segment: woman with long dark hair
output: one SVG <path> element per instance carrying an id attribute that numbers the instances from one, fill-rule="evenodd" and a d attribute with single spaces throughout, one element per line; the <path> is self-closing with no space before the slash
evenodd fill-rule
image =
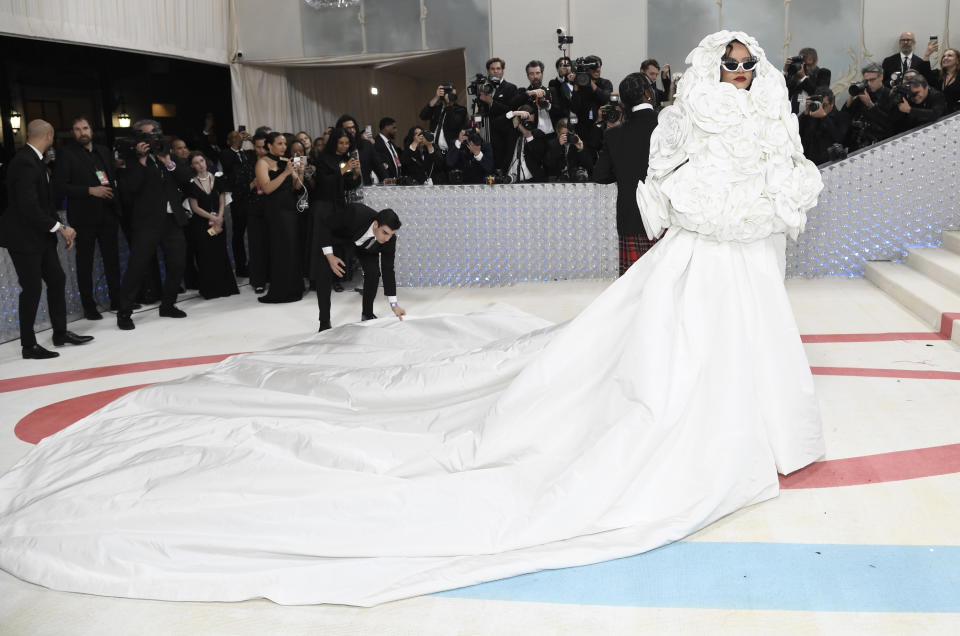
<path id="1" fill-rule="evenodd" d="M 302 299 L 303 285 L 301 261 L 298 195 L 304 191 L 303 180 L 304 163 L 297 164 L 285 158 L 287 150 L 286 138 L 282 133 L 272 132 L 266 138 L 267 154 L 259 160 L 255 168 L 257 184 L 264 193 L 264 213 L 269 230 L 270 242 L 270 267 L 268 292 L 257 300 L 264 303 L 279 303 L 294 302 Z"/>
<path id="2" fill-rule="evenodd" d="M 195 175 L 186 186 L 185 191 L 193 215 L 188 223 L 187 232 L 196 249 L 199 294 L 206 299 L 227 296 L 239 293 L 227 251 L 224 217 L 225 196 L 223 192 L 223 185 L 208 169 L 208 160 L 203 152 L 193 150 L 188 157 L 189 164 Z"/>

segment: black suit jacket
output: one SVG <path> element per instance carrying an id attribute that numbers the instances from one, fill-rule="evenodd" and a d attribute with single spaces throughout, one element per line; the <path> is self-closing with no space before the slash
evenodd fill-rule
<path id="1" fill-rule="evenodd" d="M 572 86 L 568 86 L 567 82 L 558 77 L 550 80 L 548 84 L 549 97 L 551 104 L 550 114 L 555 129 L 559 118 L 568 118 L 572 108 L 572 103 L 573 93 Z"/>
<path id="2" fill-rule="evenodd" d="M 224 181 L 232 195 L 233 199 L 245 199 L 252 195 L 249 186 L 254 177 L 254 168 L 257 160 L 255 150 L 240 150 L 240 155 L 234 150 L 228 147 L 220 153 L 220 162 L 225 177 Z"/>
<path id="3" fill-rule="evenodd" d="M 55 209 L 48 169 L 30 146 L 25 145 L 14 155 L 7 168 L 8 207 L 0 218 L 0 244 L 11 251 L 32 252 L 41 252 L 52 243 L 56 245 L 56 233 L 50 231 L 59 221 Z"/>
<path id="4" fill-rule="evenodd" d="M 398 178 L 403 170 L 396 165 L 382 136 L 378 134 L 375 136 L 374 147 L 377 159 L 383 169 L 386 178 Z M 393 143 L 389 142 L 393 148 L 399 161 L 401 150 Z"/>
<path id="5" fill-rule="evenodd" d="M 532 177 L 528 182 L 545 182 L 547 178 L 547 155 L 548 147 L 545 134 L 539 130 L 534 130 L 532 138 L 526 142 L 523 149 L 525 162 Z M 514 129 L 512 141 L 512 148 L 506 168 L 511 168 L 522 136 L 518 129 Z M 510 176 L 516 178 L 516 168 L 510 172 Z"/>
<path id="6" fill-rule="evenodd" d="M 177 224 L 183 226 L 188 223 L 188 215 L 182 205 L 183 198 L 181 189 L 192 177 L 190 168 L 184 163 L 176 163 L 176 168 L 169 172 L 166 167 L 148 157 L 146 166 L 142 166 L 136 158 L 132 157 L 126 161 L 126 167 L 120 180 L 121 192 L 132 199 L 131 227 L 135 231 L 160 231 L 163 227 L 167 214 L 167 204 L 169 204 Z"/>
<path id="7" fill-rule="evenodd" d="M 585 145 L 596 151 L 601 148 L 603 133 L 598 125 L 600 108 L 607 104 L 613 91 L 613 85 L 611 81 L 602 77 L 595 80 L 598 89 L 594 90 L 589 84 L 585 87 L 577 87 L 572 99 L 573 111 L 577 114 L 579 122 L 575 130 L 584 141 Z"/>
<path id="8" fill-rule="evenodd" d="M 883 73 L 883 82 L 884 86 L 889 86 L 891 74 L 895 72 L 902 72 L 902 64 L 900 52 L 883 59 L 882 63 Z M 930 61 L 926 61 L 913 52 L 910 62 L 910 69 L 918 71 L 922 75 L 930 82 L 936 82 L 931 70 Z"/>
<path id="9" fill-rule="evenodd" d="M 102 185 L 96 174 L 97 167 L 90 153 L 78 143 L 69 143 L 60 150 L 53 175 L 55 192 L 59 195 L 67 197 L 67 213 L 70 224 L 76 226 L 95 225 L 101 222 L 104 214 L 119 216 L 119 199 L 107 200 L 90 195 L 88 188 Z M 111 186 L 118 195 L 116 176 L 113 167 L 111 153 L 105 146 L 94 144 L 93 151 L 101 160 Z"/>
<path id="10" fill-rule="evenodd" d="M 334 243 L 356 243 L 370 227 L 377 215 L 377 211 L 361 203 L 355 203 L 342 207 L 325 203 L 320 211 L 317 231 L 319 244 L 316 253 L 321 254 L 323 248 L 332 247 Z M 396 296 L 395 257 L 398 236 L 394 235 L 388 242 L 381 244 L 375 241 L 371 248 L 356 247 L 356 253 L 359 258 L 369 257 L 379 255 L 384 294 L 390 296 Z M 328 267 L 325 258 L 317 257 L 318 267 Z"/>
<path id="11" fill-rule="evenodd" d="M 636 198 L 638 183 L 646 178 L 648 166 L 650 139 L 652 133 L 657 124 L 657 113 L 649 108 L 635 113 L 622 124 L 606 130 L 604 147 L 601 151 L 594 169 L 594 178 L 599 183 L 618 183 L 617 206 L 617 231 L 619 235 L 641 235 L 645 233 Z"/>

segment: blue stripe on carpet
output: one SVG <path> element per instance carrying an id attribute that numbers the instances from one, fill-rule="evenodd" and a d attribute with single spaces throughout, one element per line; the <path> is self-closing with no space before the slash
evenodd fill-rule
<path id="1" fill-rule="evenodd" d="M 587 566 L 544 571 L 444 592 L 436 596 L 479 599 L 615 606 L 873 612 L 960 612 L 960 546 L 933 546 L 680 542 L 640 555 Z"/>

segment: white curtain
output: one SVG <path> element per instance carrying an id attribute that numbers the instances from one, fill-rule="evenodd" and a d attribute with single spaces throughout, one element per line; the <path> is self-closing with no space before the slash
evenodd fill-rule
<path id="1" fill-rule="evenodd" d="M 230 13 L 228 0 L 0 0 L 0 33 L 11 35 L 152 53 L 222 64 L 229 63 L 230 35 Z"/>
<path id="2" fill-rule="evenodd" d="M 289 131 L 293 129 L 290 104 L 290 89 L 285 69 L 260 67 L 251 65 L 230 64 L 233 104 L 233 116 L 235 125 L 246 125 L 251 134 L 255 128 L 266 124 L 277 131 Z"/>

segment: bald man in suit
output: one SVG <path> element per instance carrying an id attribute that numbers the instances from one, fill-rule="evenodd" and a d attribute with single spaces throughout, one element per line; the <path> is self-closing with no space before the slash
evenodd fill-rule
<path id="1" fill-rule="evenodd" d="M 54 129 L 48 122 L 37 119 L 27 125 L 27 144 L 16 153 L 7 169 L 8 208 L 0 218 L 0 240 L 10 253 L 21 288 L 19 299 L 19 322 L 23 359 L 45 359 L 57 357 L 59 353 L 48 350 L 38 344 L 34 332 L 34 325 L 41 295 L 42 283 L 46 283 L 49 315 L 53 328 L 53 344 L 58 347 L 66 344 L 79 345 L 91 341 L 93 337 L 74 334 L 66 329 L 65 276 L 57 254 L 58 234 L 62 236 L 68 250 L 72 248 L 76 235 L 75 230 L 59 221 L 51 191 L 49 172 L 42 159 L 44 153 L 54 142 Z"/>

